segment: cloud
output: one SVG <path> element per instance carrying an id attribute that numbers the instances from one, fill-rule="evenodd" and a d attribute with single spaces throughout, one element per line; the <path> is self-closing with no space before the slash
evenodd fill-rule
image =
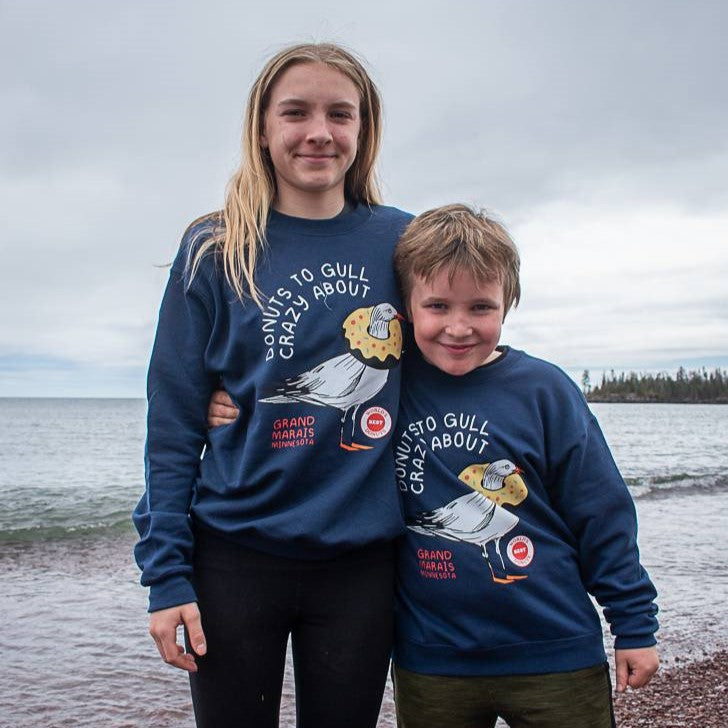
<path id="1" fill-rule="evenodd" d="M 521 308 L 508 320 L 513 343 L 570 366 L 634 367 L 659 368 L 674 360 L 678 350 L 686 357 L 712 357 L 714 361 L 726 360 L 725 343 L 728 339 L 728 292 L 724 283 L 728 274 L 728 260 L 723 243 L 728 233 L 728 214 L 679 210 L 665 206 L 624 208 L 603 202 L 604 206 L 558 203 L 533 209 L 531 219 L 513 228 L 514 236 L 519 242 L 523 259 L 523 294 Z"/>
<path id="2" fill-rule="evenodd" d="M 505 328 L 515 343 L 573 366 L 648 366 L 678 359 L 681 346 L 706 360 L 725 356 L 725 294 L 728 176 L 727 99 L 721 84 L 728 57 L 723 35 L 728 9 L 722 1 L 577 3 L 565 0 L 444 4 L 435 0 L 369 3 L 365 12 L 328 0 L 305 4 L 279 1 L 257 6 L 216 0 L 206 3 L 131 0 L 118 5 L 69 0 L 60 12 L 51 2 L 7 0 L 0 5 L 0 170 L 1 253 L 0 286 L 0 356 L 25 362 L 26 374 L 0 386 L 0 394 L 28 391 L 109 391 L 139 394 L 166 271 L 153 266 L 170 261 L 187 222 L 221 205 L 225 183 L 237 162 L 242 109 L 249 85 L 266 57 L 289 41 L 333 39 L 359 50 L 366 57 L 385 98 L 386 130 L 381 165 L 388 202 L 416 212 L 455 199 L 483 204 L 505 219 L 523 252 L 524 301 Z M 57 361 L 58 377 L 50 377 L 51 365 L 32 364 Z"/>

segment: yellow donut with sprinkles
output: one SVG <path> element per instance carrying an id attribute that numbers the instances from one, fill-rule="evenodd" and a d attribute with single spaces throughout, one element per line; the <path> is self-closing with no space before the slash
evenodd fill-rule
<path id="1" fill-rule="evenodd" d="M 360 361 L 374 368 L 381 369 L 389 369 L 397 365 L 401 356 L 402 348 L 402 329 L 399 321 L 395 319 L 388 323 L 389 336 L 385 339 L 380 339 L 369 334 L 368 329 L 373 307 L 364 307 L 351 312 L 346 318 L 342 326 L 345 338 L 351 354 Z"/>
<path id="2" fill-rule="evenodd" d="M 489 490 L 482 487 L 483 475 L 489 463 L 473 464 L 468 466 L 459 474 L 458 478 L 469 487 L 485 496 L 498 505 L 510 504 L 514 506 L 519 504 L 527 497 L 528 491 L 524 481 L 518 473 L 514 473 L 505 477 L 503 481 L 503 487 L 496 490 Z"/>

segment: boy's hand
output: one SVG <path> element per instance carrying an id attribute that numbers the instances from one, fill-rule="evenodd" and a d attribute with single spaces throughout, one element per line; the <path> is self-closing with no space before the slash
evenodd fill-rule
<path id="1" fill-rule="evenodd" d="M 647 648 L 619 649 L 615 650 L 616 684 L 617 693 L 624 692 L 628 686 L 635 689 L 646 685 L 659 668 L 659 659 L 656 647 L 652 646 Z"/>
<path id="2" fill-rule="evenodd" d="M 208 409 L 208 427 L 215 427 L 230 424 L 235 421 L 240 412 L 235 406 L 227 391 L 223 389 L 219 389 L 214 391 L 211 397 Z"/>

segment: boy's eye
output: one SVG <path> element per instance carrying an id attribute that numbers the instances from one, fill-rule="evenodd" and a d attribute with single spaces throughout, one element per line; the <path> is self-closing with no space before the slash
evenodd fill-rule
<path id="1" fill-rule="evenodd" d="M 306 113 L 301 109 L 288 109 L 284 111 L 283 112 L 283 116 L 293 117 L 302 116 Z"/>
<path id="2" fill-rule="evenodd" d="M 426 304 L 425 308 L 428 308 L 436 310 L 443 310 L 446 308 L 446 304 L 445 304 L 441 302 L 435 302 L 427 304 Z"/>
<path id="3" fill-rule="evenodd" d="M 331 116 L 336 119 L 343 119 L 347 120 L 353 118 L 351 112 L 340 110 L 335 111 L 331 112 Z"/>

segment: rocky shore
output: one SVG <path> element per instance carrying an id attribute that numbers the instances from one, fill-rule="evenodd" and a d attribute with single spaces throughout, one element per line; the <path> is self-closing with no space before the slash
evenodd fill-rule
<path id="1" fill-rule="evenodd" d="M 726 728 L 728 724 L 728 651 L 722 651 L 704 660 L 675 666 L 659 672 L 649 685 L 642 689 L 615 696 L 615 709 L 618 728 Z"/>

